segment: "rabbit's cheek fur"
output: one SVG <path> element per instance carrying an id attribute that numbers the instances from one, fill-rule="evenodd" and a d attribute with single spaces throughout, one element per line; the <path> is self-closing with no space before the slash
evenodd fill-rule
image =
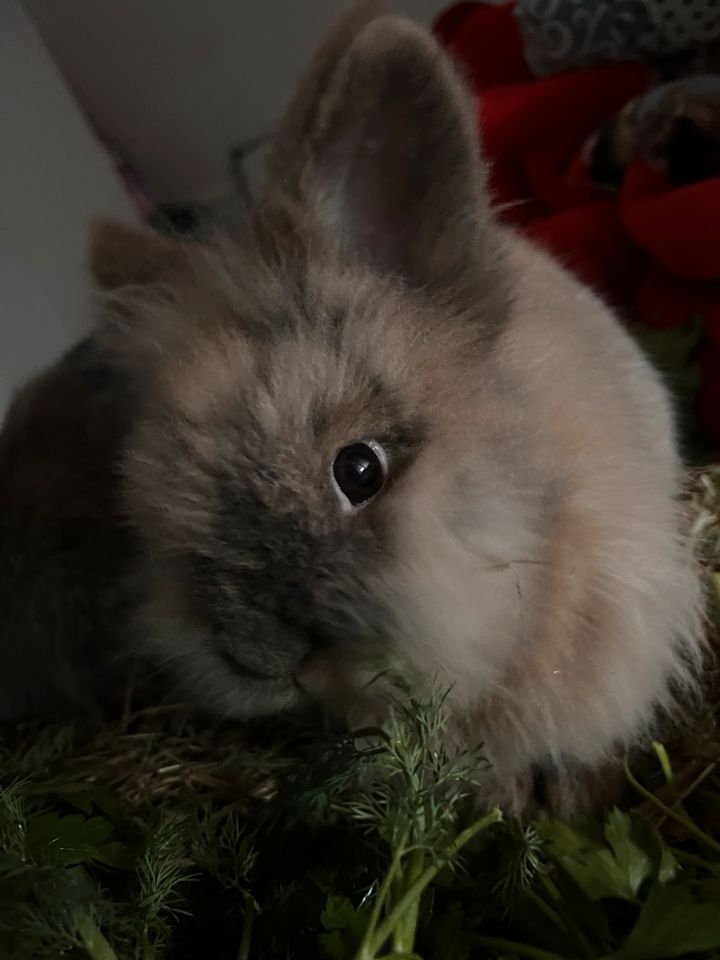
<path id="1" fill-rule="evenodd" d="M 393 639 L 399 653 L 427 678 L 452 687 L 451 701 L 460 713 L 471 710 L 501 684 L 509 664 L 514 660 L 537 589 L 537 564 L 541 562 L 543 493 L 525 484 L 521 471 L 513 469 L 511 453 L 503 464 L 481 451 L 455 451 L 449 462 L 459 465 L 457 472 L 449 471 L 442 451 L 431 450 L 404 496 L 396 529 L 398 562 L 388 572 L 386 588 L 393 598 L 389 605 L 395 610 L 396 633 Z"/>

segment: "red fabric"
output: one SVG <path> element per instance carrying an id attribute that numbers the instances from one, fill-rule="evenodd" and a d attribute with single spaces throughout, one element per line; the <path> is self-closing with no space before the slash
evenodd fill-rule
<path id="1" fill-rule="evenodd" d="M 512 83 L 522 83 L 531 80 L 531 74 L 525 62 L 522 41 L 515 22 L 504 7 L 487 6 L 473 2 L 461 2 L 450 8 L 438 18 L 434 27 L 435 33 L 443 44 L 450 49 L 457 60 L 466 67 L 469 77 L 478 89 Z"/>
<path id="2" fill-rule="evenodd" d="M 645 91 L 653 81 L 650 69 L 642 64 L 618 64 L 585 69 L 534 79 L 524 61 L 521 36 L 510 4 L 500 7 L 465 1 L 448 9 L 435 24 L 436 35 L 465 68 L 477 95 L 477 111 L 485 152 L 491 162 L 491 188 L 504 216 L 560 258 L 630 319 L 656 329 L 671 329 L 703 316 L 704 337 L 698 358 L 704 378 L 698 413 L 708 439 L 720 446 L 720 177 L 675 189 L 656 171 L 637 161 L 627 170 L 619 196 L 609 195 L 589 181 L 582 158 L 582 147 L 588 136 L 604 125 L 628 100 Z"/>
<path id="3" fill-rule="evenodd" d="M 642 251 L 635 245 L 624 229 L 618 208 L 614 202 L 605 200 L 570 208 L 530 222 L 525 228 L 528 234 L 574 269 L 578 276 L 596 289 L 601 290 L 612 304 L 622 306 L 632 297 L 638 273 L 642 271 L 645 258 Z"/>
<path id="4" fill-rule="evenodd" d="M 634 163 L 626 174 L 622 191 L 622 208 L 624 221 L 629 233 L 669 271 L 680 276 L 705 280 L 720 279 L 720 178 L 703 181 L 680 188 L 671 187 L 660 174 L 639 163 Z"/>

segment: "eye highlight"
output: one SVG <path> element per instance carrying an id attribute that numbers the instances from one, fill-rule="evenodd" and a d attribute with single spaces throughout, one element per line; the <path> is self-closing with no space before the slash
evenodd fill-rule
<path id="1" fill-rule="evenodd" d="M 338 490 L 352 507 L 358 507 L 375 497 L 383 488 L 387 474 L 387 459 L 383 448 L 373 440 L 354 443 L 341 449 L 336 456 L 333 465 L 333 477 Z"/>

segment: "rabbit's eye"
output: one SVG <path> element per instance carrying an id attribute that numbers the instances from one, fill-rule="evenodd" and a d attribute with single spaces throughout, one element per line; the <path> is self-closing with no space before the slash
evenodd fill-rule
<path id="1" fill-rule="evenodd" d="M 387 462 L 383 449 L 374 441 L 354 443 L 340 450 L 335 459 L 333 466 L 333 477 L 340 491 L 352 506 L 358 506 L 368 501 L 378 494 L 384 485 L 387 471 Z"/>

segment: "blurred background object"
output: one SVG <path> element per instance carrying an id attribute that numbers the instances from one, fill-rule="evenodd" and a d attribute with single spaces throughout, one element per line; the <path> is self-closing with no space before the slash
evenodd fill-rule
<path id="1" fill-rule="evenodd" d="M 474 2 L 458 2 L 445 11 L 434 25 L 437 35 L 463 65 L 471 81 L 494 194 L 501 216 L 554 254 L 614 306 L 673 389 L 686 455 L 693 460 L 713 456 L 720 447 L 720 43 L 720 0 L 518 0 L 500 7 Z"/>
<path id="2" fill-rule="evenodd" d="M 119 153 L 137 171 L 152 192 L 165 203 L 213 204 L 232 190 L 227 158 L 235 147 L 267 132 L 323 31 L 342 9 L 352 6 L 354 0 L 211 0 L 201 3 L 176 0 L 124 0 L 117 2 L 94 0 L 24 0 L 28 12 L 83 108 Z M 436 0 L 390 0 L 388 7 L 429 24 L 444 5 Z"/>

